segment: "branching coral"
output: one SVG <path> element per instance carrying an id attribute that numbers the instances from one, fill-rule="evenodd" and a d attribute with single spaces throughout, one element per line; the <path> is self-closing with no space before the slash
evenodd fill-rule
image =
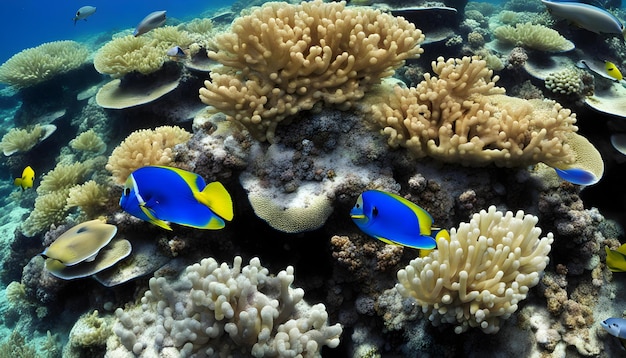
<path id="1" fill-rule="evenodd" d="M 553 235 L 549 233 L 540 239 L 541 230 L 535 226 L 539 218 L 519 211 L 514 215 L 511 211 L 503 215 L 493 205 L 487 210 L 474 215 L 469 223 L 461 223 L 458 230 L 453 228 L 450 233 L 450 241 L 438 239 L 437 249 L 424 258 L 417 258 L 411 261 L 409 266 L 398 272 L 399 283 L 395 286 L 402 296 L 415 298 L 434 326 L 443 323 L 456 324 L 455 333 L 465 332 L 469 327 L 479 327 L 486 333 L 497 333 L 500 327 L 500 321 L 509 317 L 517 310 L 519 302 L 526 298 L 529 289 L 537 284 L 541 273 L 548 264 Z"/>
<path id="2" fill-rule="evenodd" d="M 132 133 L 117 147 L 113 151 L 105 168 L 111 172 L 115 183 L 122 185 L 124 184 L 129 174 L 136 169 L 148 165 L 169 165 L 172 161 L 172 149 L 175 145 L 186 142 L 190 138 L 192 134 L 179 127 L 173 126 L 163 126 L 153 129 L 149 129 L 139 130 Z"/>
<path id="3" fill-rule="evenodd" d="M 242 257 L 236 257 L 232 267 L 209 258 L 188 267 L 178 281 L 170 283 L 163 277 L 149 279 L 150 288 L 136 308 L 116 311 L 117 320 L 113 328 L 118 340 L 109 340 L 107 346 L 108 354 L 128 352 L 143 356 L 221 356 L 236 355 L 262 357 L 319 357 L 322 346 L 337 347 L 342 329 L 339 323 L 330 327 L 327 323 L 328 316 L 323 304 L 310 306 L 302 300 L 304 293 L 302 289 L 290 287 L 294 280 L 293 268 L 289 267 L 275 276 L 270 275 L 257 258 L 253 258 L 248 265 L 242 267 Z"/>
<path id="4" fill-rule="evenodd" d="M 66 203 L 66 209 L 70 209 L 73 207 L 79 207 L 86 217 L 88 219 L 93 219 L 99 214 L 108 201 L 108 191 L 106 186 L 99 184 L 92 180 L 90 180 L 81 185 L 77 185 L 69 189 L 68 197 Z"/>
<path id="5" fill-rule="evenodd" d="M 439 77 L 424 74 L 424 80 L 416 87 L 406 88 L 395 86 L 392 93 L 381 95 L 387 100 L 376 97 L 369 98 L 363 107 L 382 128 L 384 133 L 389 136 L 388 142 L 392 147 L 405 146 L 418 157 L 430 156 L 443 161 L 479 166 L 494 163 L 499 166 L 521 166 L 542 161 L 552 166 L 565 167 L 576 162 L 578 154 L 568 144 L 577 129 L 575 114 L 552 101 L 525 100 L 504 95 L 504 89 L 494 85 L 499 76 L 492 76 L 492 71 L 487 68 L 486 62 L 477 58 L 450 59 L 446 61 L 440 57 L 432 64 L 433 70 Z"/>
<path id="6" fill-rule="evenodd" d="M 73 41 L 54 41 L 56 42 L 45 43 L 36 47 L 23 50 L 13 56 L 0 67 L 0 82 L 8 84 L 18 88 L 22 88 L 32 86 L 45 81 L 61 73 L 67 72 L 80 66 L 85 62 L 90 52 L 82 45 Z"/>
<path id="7" fill-rule="evenodd" d="M 275 2 L 267 3 L 234 21 L 231 32 L 217 35 L 213 46 L 216 50 L 208 53 L 209 57 L 222 63 L 224 67 L 211 73 L 211 81 L 205 81 L 205 88 L 200 88 L 200 97 L 203 102 L 226 114 L 232 119 L 242 124 L 259 140 L 272 139 L 277 124 L 298 111 L 312 109 L 317 103 L 334 104 L 348 107 L 364 96 L 365 91 L 385 77 L 389 76 L 409 58 L 417 58 L 423 50 L 419 46 L 425 37 L 414 25 L 401 18 L 369 8 L 346 7 L 344 2 L 323 4 L 320 0 L 296 5 Z"/>
<path id="8" fill-rule="evenodd" d="M 545 26 L 529 23 L 517 24 L 513 27 L 508 25 L 499 27 L 494 30 L 495 37 L 500 41 L 527 48 L 541 51 L 554 52 L 568 51 L 574 49 L 574 44 L 562 36 L 556 31 Z"/>

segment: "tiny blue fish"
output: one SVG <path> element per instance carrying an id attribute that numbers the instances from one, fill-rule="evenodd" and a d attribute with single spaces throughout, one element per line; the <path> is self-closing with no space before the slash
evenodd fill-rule
<path id="1" fill-rule="evenodd" d="M 418 249 L 431 250 L 436 247 L 436 240 L 442 237 L 449 239 L 448 231 L 432 227 L 433 219 L 430 214 L 420 207 L 406 199 L 394 194 L 377 190 L 367 190 L 360 195 L 355 205 L 350 212 L 350 216 L 358 227 L 367 234 L 389 244 L 404 246 Z"/>
<path id="2" fill-rule="evenodd" d="M 172 230 L 167 221 L 186 226 L 203 229 L 222 229 L 225 225 L 224 220 L 229 221 L 233 219 L 233 203 L 230 195 L 221 183 L 217 182 L 206 184 L 203 178 L 197 174 L 176 168 L 163 166 L 146 166 L 136 170 L 130 174 L 126 182 L 120 201 L 120 205 L 123 210 L 136 217 L 168 230 Z"/>
<path id="3" fill-rule="evenodd" d="M 620 318 L 609 318 L 601 322 L 601 326 L 610 334 L 615 337 L 619 338 L 622 347 L 626 349 L 625 340 L 626 342 L 626 319 Z"/>

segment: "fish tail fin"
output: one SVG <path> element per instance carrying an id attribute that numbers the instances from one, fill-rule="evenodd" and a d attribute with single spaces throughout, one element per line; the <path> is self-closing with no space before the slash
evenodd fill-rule
<path id="1" fill-rule="evenodd" d="M 230 221 L 232 220 L 234 215 L 232 198 L 224 186 L 219 182 L 214 182 L 207 184 L 203 191 L 196 195 L 196 199 L 208 207 L 217 215 L 225 220 Z"/>

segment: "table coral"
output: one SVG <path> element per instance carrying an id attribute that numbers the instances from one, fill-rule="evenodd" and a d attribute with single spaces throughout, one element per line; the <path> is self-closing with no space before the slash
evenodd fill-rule
<path id="1" fill-rule="evenodd" d="M 205 81 L 205 88 L 200 88 L 200 98 L 206 104 L 214 107 L 245 126 L 256 139 L 272 141 L 276 125 L 301 110 L 308 110 L 321 103 L 347 108 L 360 99 L 372 85 L 389 76 L 408 59 L 419 57 L 423 50 L 418 46 L 424 39 L 422 32 L 404 19 L 370 8 L 346 7 L 344 2 L 324 3 L 318 0 L 294 5 L 277 2 L 267 3 L 234 21 L 231 32 L 221 34 L 215 37 L 213 51 L 208 52 L 209 57 L 220 62 L 224 67 L 211 72 L 211 81 Z"/>
<path id="2" fill-rule="evenodd" d="M 515 27 L 507 25 L 499 27 L 494 30 L 494 36 L 500 41 L 510 43 L 516 46 L 522 46 L 526 48 L 542 51 L 551 52 L 559 52 L 572 50 L 575 47 L 574 44 L 559 34 L 557 31 L 542 25 L 528 23 L 517 23 Z"/>
<path id="3" fill-rule="evenodd" d="M 22 88 L 32 86 L 44 82 L 58 74 L 64 73 L 77 68 L 86 62 L 89 52 L 84 46 L 74 41 L 56 41 L 43 44 L 33 48 L 26 49 L 14 55 L 0 67 L 0 82 L 8 84 L 18 88 Z"/>
<path id="4" fill-rule="evenodd" d="M 501 320 L 507 319 L 517 310 L 519 302 L 527 297 L 528 290 L 539 282 L 539 276 L 548 263 L 553 236 L 549 233 L 540 239 L 541 229 L 534 226 L 538 221 L 537 217 L 519 211 L 514 215 L 511 211 L 504 214 L 492 206 L 488 210 L 475 214 L 469 223 L 461 223 L 458 230 L 453 228 L 450 233 L 450 241 L 441 238 L 437 244 L 438 248 L 425 257 L 412 260 L 408 266 L 398 272 L 399 283 L 395 286 L 402 296 L 415 298 L 434 326 L 446 323 L 455 324 L 455 333 L 461 333 L 472 327 L 480 327 L 486 334 L 499 332 Z"/>
<path id="5" fill-rule="evenodd" d="M 338 323 L 330 327 L 327 323 L 328 316 L 323 304 L 309 305 L 302 300 L 304 293 L 302 289 L 290 287 L 294 280 L 293 266 L 272 277 L 266 268 L 262 267 L 258 258 L 251 259 L 248 265 L 242 266 L 242 257 L 235 257 L 232 267 L 225 263 L 220 264 L 212 258 L 203 259 L 200 263 L 189 266 L 177 281 L 171 282 L 162 277 L 149 279 L 150 290 L 145 293 L 139 306 L 124 310 L 116 309 L 116 320 L 113 327 L 115 334 L 107 343 L 107 357 L 127 356 L 129 351 L 141 356 L 207 356 L 236 355 L 262 357 L 321 357 L 320 351 L 323 346 L 337 347 L 342 330 Z"/>

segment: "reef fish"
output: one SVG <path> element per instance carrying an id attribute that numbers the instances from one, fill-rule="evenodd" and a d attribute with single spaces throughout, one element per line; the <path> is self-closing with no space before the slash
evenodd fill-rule
<path id="1" fill-rule="evenodd" d="M 402 197 L 392 193 L 376 190 L 367 190 L 360 195 L 350 213 L 351 218 L 359 228 L 367 234 L 386 243 L 420 249 L 433 250 L 436 246 L 436 241 L 441 237 L 449 239 L 448 231 L 432 227 L 433 219 L 430 214 L 417 205 Z"/>
<path id="2" fill-rule="evenodd" d="M 76 11 L 76 15 L 73 19 L 74 23 L 75 26 L 78 20 L 85 20 L 86 22 L 87 17 L 91 16 L 92 15 L 96 12 L 96 7 L 92 6 L 83 6 Z"/>
<path id="3" fill-rule="evenodd" d="M 186 54 L 184 50 L 179 46 L 174 46 L 167 50 L 166 54 L 167 56 L 179 59 L 186 58 L 187 55 Z"/>
<path id="4" fill-rule="evenodd" d="M 547 7 L 549 12 L 554 15 L 568 20 L 577 26 L 595 33 L 616 34 L 624 36 L 624 25 L 613 15 L 606 10 L 595 6 L 584 3 L 571 1 L 556 1 L 542 0 L 542 3 Z"/>
<path id="5" fill-rule="evenodd" d="M 605 246 L 606 256 L 606 263 L 608 268 L 613 272 L 626 272 L 626 244 L 622 244 L 617 250 L 612 250 Z"/>
<path id="6" fill-rule="evenodd" d="M 20 178 L 15 178 L 14 181 L 14 185 L 21 187 L 23 191 L 24 190 L 33 186 L 34 181 L 35 177 L 35 173 L 33 169 L 29 166 L 28 166 L 23 170 L 22 175 Z"/>
<path id="7" fill-rule="evenodd" d="M 615 337 L 619 338 L 622 347 L 626 349 L 626 319 L 620 318 L 609 318 L 601 322 L 601 326 L 610 334 Z"/>
<path id="8" fill-rule="evenodd" d="M 203 178 L 197 174 L 177 168 L 162 166 L 146 166 L 138 169 L 130 174 L 126 182 L 120 201 L 120 205 L 123 210 L 136 217 L 168 230 L 172 230 L 167 221 L 186 226 L 203 229 L 222 229 L 225 225 L 224 220 L 231 221 L 233 217 L 233 203 L 230 195 L 221 183 L 217 182 L 206 184 Z"/>
<path id="9" fill-rule="evenodd" d="M 617 81 L 621 81 L 623 78 L 621 71 L 619 70 L 615 64 L 609 61 L 605 61 L 605 68 L 606 72 L 609 76 Z"/>
<path id="10" fill-rule="evenodd" d="M 165 23 L 166 19 L 166 11 L 155 11 L 146 16 L 137 26 L 133 33 L 135 37 L 139 36 L 161 26 Z"/>

